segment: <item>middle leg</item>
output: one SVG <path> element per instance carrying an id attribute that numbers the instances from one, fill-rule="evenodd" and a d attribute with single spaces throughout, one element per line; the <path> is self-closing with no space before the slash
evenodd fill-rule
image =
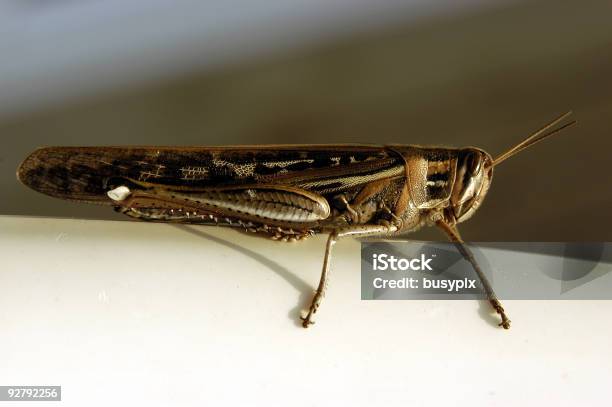
<path id="1" fill-rule="evenodd" d="M 397 226 L 392 224 L 386 224 L 384 225 L 364 225 L 354 226 L 337 231 L 331 232 L 328 238 L 320 281 L 311 303 L 308 313 L 302 319 L 302 326 L 306 328 L 314 323 L 313 317 L 319 308 L 326 291 L 328 282 L 328 278 L 330 270 L 332 249 L 339 238 L 348 236 L 361 237 L 376 235 L 385 235 L 393 233 L 398 230 Z"/>

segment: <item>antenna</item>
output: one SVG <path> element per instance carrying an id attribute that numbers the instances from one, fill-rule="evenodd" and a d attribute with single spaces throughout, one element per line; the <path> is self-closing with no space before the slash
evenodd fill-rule
<path id="1" fill-rule="evenodd" d="M 551 130 L 550 129 L 572 114 L 572 110 L 560 116 L 537 131 L 515 146 L 503 153 L 493 160 L 493 166 L 496 166 L 507 159 L 517 154 L 527 148 L 553 135 L 558 133 L 564 129 L 578 123 L 574 120 L 558 128 Z"/>

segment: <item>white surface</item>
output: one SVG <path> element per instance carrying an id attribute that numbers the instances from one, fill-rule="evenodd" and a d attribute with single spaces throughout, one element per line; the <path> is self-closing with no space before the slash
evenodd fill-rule
<path id="1" fill-rule="evenodd" d="M 486 405 L 505 406 L 529 405 L 588 406 L 610 405 L 609 384 L 612 380 L 611 301 L 506 302 L 514 326 L 509 332 L 491 326 L 487 307 L 471 301 L 406 301 L 366 302 L 360 300 L 359 245 L 355 240 L 341 241 L 336 247 L 329 292 L 312 328 L 305 330 L 296 324 L 297 310 L 308 303 L 321 266 L 324 239 L 319 237 L 299 244 L 285 244 L 246 236 L 230 230 L 141 223 L 0 217 L 0 327 L 0 385 L 62 385 L 64 406 L 127 405 L 220 406 L 239 405 L 304 406 Z"/>

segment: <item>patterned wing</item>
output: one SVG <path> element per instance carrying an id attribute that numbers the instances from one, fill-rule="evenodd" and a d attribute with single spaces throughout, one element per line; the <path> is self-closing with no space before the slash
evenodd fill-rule
<path id="1" fill-rule="evenodd" d="M 378 179 L 400 176 L 404 173 L 402 159 L 394 153 L 378 146 L 341 145 L 317 146 L 282 145 L 243 147 L 49 147 L 36 150 L 22 163 L 18 171 L 18 177 L 23 183 L 40 192 L 59 198 L 111 205 L 115 204 L 106 193 L 119 185 L 130 184 L 139 188 L 159 188 L 186 193 L 232 187 L 248 188 L 259 184 L 289 186 L 322 195 L 343 191 Z"/>

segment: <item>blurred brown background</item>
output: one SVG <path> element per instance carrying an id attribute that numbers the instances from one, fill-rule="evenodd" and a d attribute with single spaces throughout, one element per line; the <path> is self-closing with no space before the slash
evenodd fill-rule
<path id="1" fill-rule="evenodd" d="M 571 109 L 579 123 L 562 134 L 510 160 L 498 168 L 486 202 L 475 216 L 461 228 L 466 239 L 474 241 L 612 241 L 612 206 L 610 113 L 612 109 L 612 2 L 591 0 L 579 2 L 528 1 L 456 13 L 445 13 L 405 24 L 399 18 L 388 24 L 343 33 L 320 41 L 254 56 L 208 69 L 136 85 L 110 89 L 95 94 L 0 117 L 0 214 L 123 219 L 109 208 L 76 204 L 48 198 L 16 183 L 15 172 L 19 162 L 34 148 L 45 145 L 204 145 L 282 143 L 381 143 L 434 144 L 457 146 L 475 145 L 497 155 L 561 113 Z M 415 234 L 416 239 L 441 238 L 435 231 Z"/>

